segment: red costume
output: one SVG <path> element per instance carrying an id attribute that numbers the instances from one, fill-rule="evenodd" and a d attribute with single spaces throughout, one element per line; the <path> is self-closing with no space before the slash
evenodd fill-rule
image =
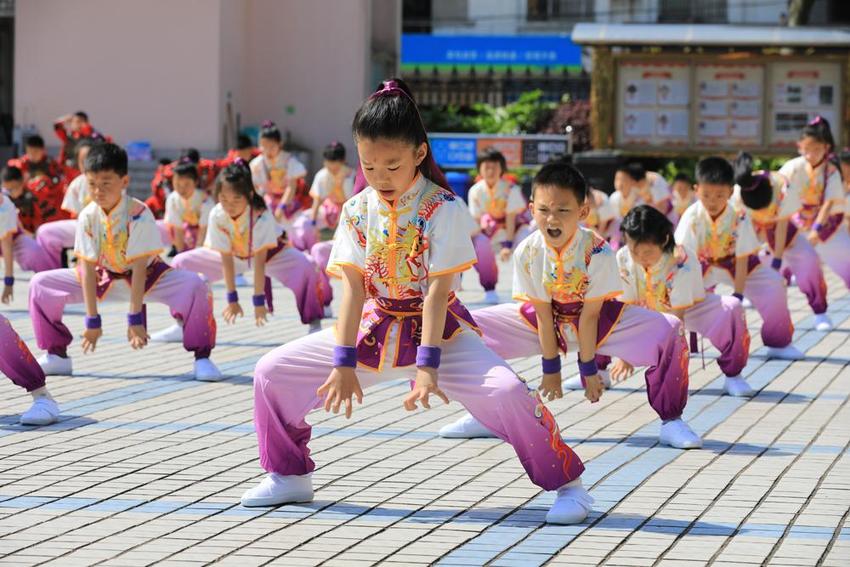
<path id="1" fill-rule="evenodd" d="M 65 128 L 64 122 L 60 121 L 54 123 L 54 131 L 57 137 L 62 143 L 58 160 L 65 170 L 66 179 L 70 180 L 81 173 L 77 168 L 76 146 L 80 140 L 89 139 L 100 141 L 111 141 L 111 138 L 103 136 L 100 132 L 96 131 L 90 124 L 86 123 L 80 129 L 69 134 Z"/>

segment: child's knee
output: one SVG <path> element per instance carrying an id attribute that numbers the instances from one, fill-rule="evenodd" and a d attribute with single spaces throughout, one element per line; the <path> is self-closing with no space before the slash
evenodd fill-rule
<path id="1" fill-rule="evenodd" d="M 528 385 L 506 366 L 492 369 L 498 376 L 495 388 L 491 395 L 497 403 L 504 404 L 509 404 L 514 401 L 523 399 L 529 395 L 529 390 Z"/>
<path id="2" fill-rule="evenodd" d="M 279 378 L 283 376 L 280 369 L 286 366 L 291 362 L 284 349 L 278 348 L 262 356 L 255 366 L 254 373 L 254 385 L 260 387 L 267 384 L 275 378 Z"/>

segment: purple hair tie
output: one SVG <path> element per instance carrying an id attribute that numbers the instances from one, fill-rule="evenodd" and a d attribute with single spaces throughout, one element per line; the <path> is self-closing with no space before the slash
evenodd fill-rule
<path id="1" fill-rule="evenodd" d="M 269 120 L 264 120 L 261 124 L 261 128 L 266 129 L 268 129 L 276 127 L 276 125 L 273 121 Z"/>
<path id="2" fill-rule="evenodd" d="M 237 157 L 233 159 L 232 163 L 237 166 L 242 167 L 248 167 L 248 165 L 246 161 L 241 157 Z"/>
<path id="3" fill-rule="evenodd" d="M 809 121 L 807 125 L 812 126 L 816 125 L 824 121 L 824 119 L 821 115 L 817 115 L 810 121 Z"/>
<path id="4" fill-rule="evenodd" d="M 333 367 L 337 368 L 341 367 L 356 368 L 357 364 L 357 348 L 352 346 L 335 345 L 333 351 Z"/>
<path id="5" fill-rule="evenodd" d="M 742 187 L 741 190 L 743 192 L 748 192 L 754 190 L 761 184 L 763 180 L 768 179 L 769 181 L 769 174 L 764 171 L 762 173 L 755 177 L 753 183 L 749 186 L 745 188 Z"/>

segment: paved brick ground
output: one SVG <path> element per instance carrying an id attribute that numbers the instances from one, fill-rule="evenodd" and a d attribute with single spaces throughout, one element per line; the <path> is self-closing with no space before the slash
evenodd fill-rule
<path id="1" fill-rule="evenodd" d="M 237 503 L 242 491 L 261 479 L 252 424 L 251 369 L 261 353 L 304 333 L 288 292 L 278 291 L 280 310 L 269 327 L 257 330 L 244 318 L 236 327 L 221 326 L 215 360 L 231 378 L 215 385 L 191 380 L 191 358 L 177 345 L 155 345 L 136 353 L 125 343 L 124 305 L 111 304 L 104 309 L 105 335 L 96 354 L 84 356 L 74 343 L 75 376 L 49 378 L 49 387 L 62 406 L 61 422 L 46 428 L 26 428 L 15 424 L 30 398 L 6 380 L 0 386 L 0 565 L 238 565 L 366 565 L 371 564 L 512 565 L 850 565 L 850 458 L 847 451 L 850 438 L 850 297 L 831 275 L 831 314 L 838 328 L 828 334 L 812 331 L 810 312 L 796 287 L 789 299 L 797 327 L 795 341 L 809 356 L 801 362 L 764 361 L 758 332 L 753 332 L 753 355 L 745 373 L 760 393 L 749 402 L 720 396 L 722 377 L 711 359 L 691 361 L 691 398 L 685 416 L 706 441 L 704 450 L 683 452 L 656 444 L 658 421 L 648 405 L 640 376 L 612 389 L 593 407 L 577 391 L 550 405 L 568 441 L 589 464 L 583 479 L 597 501 L 593 515 L 580 526 L 547 526 L 542 521 L 552 497 L 529 483 L 509 446 L 496 440 L 444 440 L 435 435 L 440 426 L 462 414 L 458 403 L 409 414 L 400 405 L 408 385 L 395 381 L 369 390 L 351 420 L 313 412 L 316 501 L 310 504 L 249 511 Z M 20 276 L 14 305 L 0 308 L 31 346 L 35 344 L 25 302 L 28 281 Z M 534 384 L 540 379 L 537 359 L 519 359 L 514 367 Z M 462 298 L 473 308 L 483 295 L 470 276 Z M 164 307 L 149 307 L 152 330 L 169 323 Z M 67 317 L 75 336 L 82 331 L 82 308 L 73 308 Z M 747 318 L 754 331 L 761 320 L 750 310 Z M 215 287 L 218 310 L 223 304 L 223 286 Z"/>

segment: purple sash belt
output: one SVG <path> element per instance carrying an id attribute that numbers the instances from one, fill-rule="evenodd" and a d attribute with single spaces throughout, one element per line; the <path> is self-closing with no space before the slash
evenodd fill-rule
<path id="1" fill-rule="evenodd" d="M 734 280 L 735 270 L 735 264 L 736 256 L 729 256 L 715 260 L 709 260 L 701 258 L 700 261 L 703 277 L 707 274 L 709 268 L 714 267 L 726 270 Z M 747 275 L 751 274 L 756 267 L 760 266 L 761 262 L 756 254 L 752 254 L 748 256 L 747 263 Z"/>
<path id="2" fill-rule="evenodd" d="M 103 299 L 115 281 L 122 280 L 130 281 L 132 272 L 119 273 L 110 271 L 99 265 L 95 267 L 96 277 L 96 295 L 98 299 Z M 155 257 L 154 261 L 147 265 L 144 290 L 146 294 L 157 282 L 161 276 L 172 268 L 161 259 L 159 257 Z M 83 262 L 80 261 L 77 268 L 80 281 L 82 281 L 82 271 Z"/>
<path id="3" fill-rule="evenodd" d="M 364 308 L 357 339 L 357 355 L 358 363 L 376 370 L 381 370 L 391 328 L 395 324 L 400 325 L 397 349 L 392 366 L 401 367 L 413 365 L 416 359 L 416 351 L 421 341 L 422 313 L 424 298 L 395 299 L 380 297 L 368 300 Z M 466 324 L 478 333 L 478 329 L 470 313 L 452 293 L 448 302 L 448 308 L 442 338 L 448 340 L 457 334 L 462 328 L 461 322 Z"/>
<path id="4" fill-rule="evenodd" d="M 811 229 L 820 207 L 811 205 L 804 205 L 803 209 L 794 214 L 792 218 L 793 224 L 797 225 L 800 229 L 807 231 Z M 826 242 L 838 229 L 843 221 L 844 215 L 843 213 L 829 215 L 818 233 L 819 238 L 822 242 Z"/>
<path id="5" fill-rule="evenodd" d="M 579 302 L 563 303 L 552 301 L 556 337 L 561 351 L 567 353 L 567 340 L 563 330 L 568 325 L 572 326 L 574 333 L 578 337 L 578 323 L 583 303 Z M 600 313 L 597 337 L 597 346 L 603 342 L 616 324 L 626 305 L 616 300 L 605 300 Z M 531 302 L 525 302 L 520 307 L 520 314 L 524 320 L 534 328 L 538 330 L 538 323 L 534 307 Z"/>

